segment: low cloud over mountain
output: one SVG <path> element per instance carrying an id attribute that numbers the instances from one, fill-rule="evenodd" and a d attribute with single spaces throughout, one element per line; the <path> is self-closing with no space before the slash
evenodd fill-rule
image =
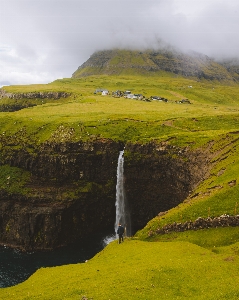
<path id="1" fill-rule="evenodd" d="M 13 84 L 40 82 L 47 82 L 62 77 L 70 77 L 78 65 L 82 64 L 91 54 L 97 50 L 117 48 L 144 49 L 152 48 L 156 49 L 160 47 L 162 43 L 171 44 L 183 50 L 191 49 L 210 56 L 234 58 L 238 56 L 239 40 L 237 30 L 239 26 L 239 2 L 235 0 L 222 1 L 214 0 L 207 1 L 199 0 L 190 1 L 186 0 L 103 0 L 96 1 L 90 0 L 50 0 L 46 1 L 40 0 L 36 1 L 28 0 L 1 0 L 0 23 L 1 32 L 0 41 L 0 85 L 6 82 Z"/>

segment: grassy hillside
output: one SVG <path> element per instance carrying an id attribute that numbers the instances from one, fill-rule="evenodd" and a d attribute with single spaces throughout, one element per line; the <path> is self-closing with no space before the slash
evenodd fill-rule
<path id="1" fill-rule="evenodd" d="M 40 269 L 27 281 L 17 286 L 0 290 L 0 299 L 85 299 L 134 299 L 239 299 L 239 289 L 236 283 L 238 279 L 238 267 L 239 241 L 238 228 L 219 228 L 163 235 L 149 234 L 167 223 L 195 220 L 199 217 L 218 216 L 225 214 L 233 215 L 238 213 L 239 151 L 239 86 L 234 83 L 224 84 L 214 81 L 201 81 L 176 77 L 165 73 L 162 77 L 123 76 L 119 77 L 109 76 L 94 76 L 77 79 L 61 79 L 47 85 L 15 86 L 3 87 L 9 93 L 38 92 L 50 91 L 71 93 L 68 98 L 42 100 L 38 105 L 13 112 L 0 112 L 1 127 L 0 138 L 1 155 L 5 155 L 7 151 L 21 147 L 28 151 L 47 141 L 59 143 L 108 138 L 125 142 L 146 143 L 153 140 L 157 143 L 166 140 L 173 145 L 195 149 L 199 147 L 201 152 L 210 147 L 213 168 L 205 179 L 182 204 L 149 222 L 146 227 L 137 233 L 136 237 L 119 246 L 115 241 L 87 263 L 53 268 Z M 153 101 L 149 102 L 93 94 L 96 88 L 105 88 L 111 91 L 118 90 L 130 90 L 134 93 L 141 93 L 147 97 L 155 95 L 167 98 L 168 102 Z M 21 177 L 17 188 L 23 189 L 29 175 L 16 168 L 11 168 L 11 178 Z M 0 184 L 5 185 L 7 166 L 1 166 L 3 174 L 0 178 Z M 188 98 L 192 104 L 180 104 L 176 102 Z M 2 98 L 0 102 L 8 103 L 8 98 Z M 19 98 L 18 102 L 26 100 Z"/>

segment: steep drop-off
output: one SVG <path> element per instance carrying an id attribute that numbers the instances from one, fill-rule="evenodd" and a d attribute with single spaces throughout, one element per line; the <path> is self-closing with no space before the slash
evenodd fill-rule
<path id="1" fill-rule="evenodd" d="M 1 155 L 1 165 L 29 172 L 30 176 L 26 182 L 22 192 L 10 192 L 9 186 L 14 185 L 13 179 L 7 176 L 5 189 L 2 185 L 0 197 L 0 243 L 27 250 L 40 249 L 50 249 L 76 242 L 80 238 L 105 229 L 113 228 L 115 219 L 115 194 L 117 162 L 119 152 L 125 145 L 125 178 L 126 194 L 131 214 L 133 232 L 140 228 L 161 211 L 168 210 L 184 200 L 190 192 L 204 177 L 209 167 L 209 163 L 206 158 L 209 153 L 177 148 L 164 143 L 159 145 L 152 143 L 146 145 L 132 144 L 124 144 L 107 140 L 97 140 L 93 142 L 71 143 L 45 143 L 38 148 L 30 151 L 16 149 L 8 155 Z M 4 153 L 4 144 L 1 149 Z"/>
<path id="2" fill-rule="evenodd" d="M 0 89 L 0 112 L 11 112 L 21 110 L 21 109 L 35 106 L 44 104 L 45 103 L 54 100 L 64 99 L 70 96 L 70 93 L 64 92 L 36 92 L 22 93 L 18 93 L 6 92 L 4 89 Z"/>
<path id="3" fill-rule="evenodd" d="M 0 214 L 0 243 L 19 247 L 23 249 L 49 249 L 75 242 L 80 238 L 94 232 L 98 232 L 112 225 L 114 221 L 115 183 L 115 176 L 118 153 L 123 145 L 109 141 L 101 141 L 101 142 L 65 144 L 46 143 L 31 153 L 24 150 L 16 150 L 9 155 L 2 156 L 1 164 L 9 166 L 9 171 L 13 168 L 20 168 L 30 172 L 30 179 L 26 182 L 23 194 L 6 192 L 10 185 L 14 185 L 13 179 L 7 176 L 6 183 L 7 187 L 1 190 Z"/>
<path id="4" fill-rule="evenodd" d="M 131 212 L 133 231 L 145 226 L 147 222 L 158 214 L 178 205 L 195 189 L 199 182 L 203 181 L 210 167 L 209 158 L 211 154 L 207 151 L 192 151 L 187 148 L 183 149 L 163 143 L 159 145 L 152 143 L 145 145 L 130 145 L 127 147 L 128 151 L 128 159 L 126 156 L 125 175 L 125 179 L 126 193 Z"/>

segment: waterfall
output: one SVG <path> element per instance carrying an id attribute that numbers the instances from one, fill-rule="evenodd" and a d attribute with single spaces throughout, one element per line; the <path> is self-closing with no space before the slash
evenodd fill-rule
<path id="1" fill-rule="evenodd" d="M 124 188 L 124 150 L 120 151 L 118 159 L 117 172 L 116 196 L 116 200 L 115 204 L 116 208 L 116 216 L 114 230 L 115 228 L 115 234 L 113 237 L 112 235 L 105 238 L 103 242 L 106 245 L 110 243 L 112 241 L 118 238 L 117 233 L 118 226 L 119 222 L 124 228 L 125 226 L 125 235 L 130 237 L 131 233 L 131 226 L 129 210 L 128 208 L 127 201 Z"/>
<path id="2" fill-rule="evenodd" d="M 125 224 L 125 204 L 124 181 L 124 177 L 123 179 L 124 171 L 124 150 L 122 151 L 120 151 L 118 159 L 117 174 L 116 194 L 116 200 L 115 204 L 116 208 L 116 213 L 115 228 L 115 232 L 117 232 L 118 224 L 120 223 L 123 227 Z"/>
<path id="3" fill-rule="evenodd" d="M 130 220 L 129 211 L 127 205 L 126 197 L 124 187 L 124 150 L 120 151 L 118 159 L 117 175 L 116 194 L 116 200 L 115 204 L 116 208 L 115 232 L 117 232 L 118 224 L 120 224 L 124 227 L 126 228 L 126 235 L 129 236 L 130 234 Z"/>

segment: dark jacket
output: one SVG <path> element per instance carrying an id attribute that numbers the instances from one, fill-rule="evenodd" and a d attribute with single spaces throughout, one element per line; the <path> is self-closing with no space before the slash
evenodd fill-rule
<path id="1" fill-rule="evenodd" d="M 117 230 L 117 234 L 122 235 L 123 235 L 124 231 L 124 227 L 120 225 Z"/>

